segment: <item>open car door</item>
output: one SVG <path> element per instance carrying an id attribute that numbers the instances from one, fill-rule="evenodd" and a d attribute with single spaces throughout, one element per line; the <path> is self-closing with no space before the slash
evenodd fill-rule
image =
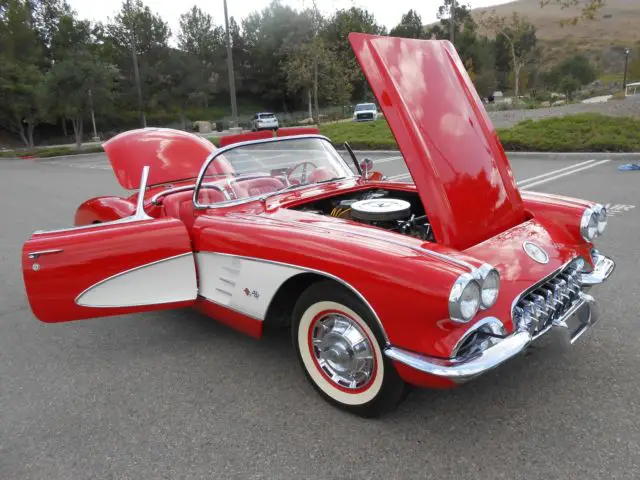
<path id="1" fill-rule="evenodd" d="M 35 317 L 44 322 L 60 322 L 194 305 L 198 293 L 195 261 L 188 232 L 183 223 L 174 218 L 154 219 L 144 214 L 141 194 L 135 216 L 112 222 L 48 232 L 36 232 L 23 246 L 22 260 L 23 276 L 30 305 Z M 145 171 L 142 184 L 146 182 Z"/>

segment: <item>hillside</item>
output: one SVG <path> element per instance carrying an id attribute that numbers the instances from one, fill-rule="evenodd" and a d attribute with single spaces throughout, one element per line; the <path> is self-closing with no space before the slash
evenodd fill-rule
<path id="1" fill-rule="evenodd" d="M 540 8 L 540 0 L 519 0 L 506 4 L 474 10 L 472 12 L 476 20 L 483 11 L 489 12 L 494 10 L 501 15 L 508 15 L 515 11 L 526 17 L 536 26 L 538 38 L 544 47 L 544 58 L 558 60 L 579 52 L 587 54 L 603 72 L 622 72 L 624 59 L 623 47 L 632 47 L 638 56 L 640 53 L 640 0 L 606 0 L 606 6 L 601 9 L 596 20 L 582 22 L 575 26 L 568 25 L 563 27 L 560 21 L 575 17 L 578 12 L 577 8 L 563 10 L 557 6 L 548 6 Z"/>

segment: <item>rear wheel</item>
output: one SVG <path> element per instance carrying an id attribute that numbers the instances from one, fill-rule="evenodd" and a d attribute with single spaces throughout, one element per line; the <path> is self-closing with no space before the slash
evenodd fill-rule
<path id="1" fill-rule="evenodd" d="M 324 281 L 312 285 L 301 296 L 294 309 L 292 331 L 293 342 L 300 362 L 311 384 L 327 401 L 343 409 L 364 417 L 378 416 L 395 408 L 407 395 L 408 387 L 397 373 L 391 362 L 383 354 L 384 339 L 381 331 L 368 308 L 350 292 L 334 282 Z"/>

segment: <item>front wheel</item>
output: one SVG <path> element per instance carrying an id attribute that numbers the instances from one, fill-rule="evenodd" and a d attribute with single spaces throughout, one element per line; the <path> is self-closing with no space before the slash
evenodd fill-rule
<path id="1" fill-rule="evenodd" d="M 311 384 L 330 403 L 350 412 L 365 417 L 378 416 L 395 408 L 407 395 L 408 387 L 397 373 L 391 362 L 383 354 L 384 339 L 375 319 L 367 307 L 350 292 L 333 282 L 322 281 L 313 285 L 302 294 L 295 307 L 293 314 L 292 336 L 299 360 Z"/>

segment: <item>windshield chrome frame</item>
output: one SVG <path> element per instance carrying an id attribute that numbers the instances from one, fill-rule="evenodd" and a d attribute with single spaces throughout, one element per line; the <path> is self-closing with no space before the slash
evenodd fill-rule
<path id="1" fill-rule="evenodd" d="M 201 168 L 196 181 L 192 200 L 195 209 L 221 208 L 251 202 L 257 200 L 263 200 L 272 195 L 278 194 L 278 191 L 267 194 L 256 195 L 238 199 L 227 200 L 205 205 L 198 203 L 197 198 L 199 191 L 204 179 L 205 174 L 212 162 L 218 157 L 226 152 L 245 146 L 300 140 L 303 139 L 318 139 L 327 142 L 335 152 L 342 163 L 346 171 L 350 172 L 353 179 L 359 176 L 353 173 L 351 169 L 335 148 L 330 140 L 325 136 L 317 134 L 305 134 L 303 135 L 296 135 L 244 141 L 231 144 L 211 152 L 205 160 Z M 310 184 L 303 184 L 296 188 L 290 188 L 285 191 L 290 192 L 310 187 L 315 185 L 315 182 Z M 346 177 L 336 178 L 336 182 L 350 177 Z"/>

